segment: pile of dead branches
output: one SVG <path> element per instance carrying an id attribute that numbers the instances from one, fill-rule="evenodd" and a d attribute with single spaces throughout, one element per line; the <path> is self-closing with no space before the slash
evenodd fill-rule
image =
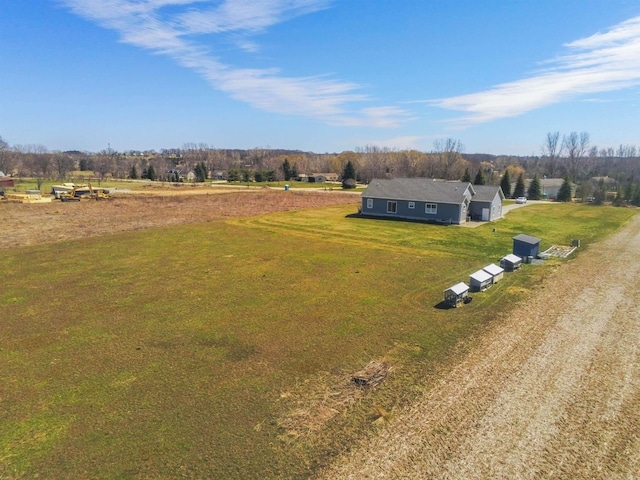
<path id="1" fill-rule="evenodd" d="M 376 386 L 383 382 L 390 370 L 390 366 L 385 362 L 373 360 L 366 365 L 363 369 L 355 373 L 352 377 L 352 382 L 359 386 L 368 387 Z"/>

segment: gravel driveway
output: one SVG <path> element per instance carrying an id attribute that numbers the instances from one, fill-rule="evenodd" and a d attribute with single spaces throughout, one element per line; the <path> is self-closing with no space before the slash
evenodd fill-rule
<path id="1" fill-rule="evenodd" d="M 376 435 L 337 460 L 321 477 L 329 479 L 432 479 L 640 479 L 640 318 L 640 219 L 638 215 L 620 232 L 598 245 L 593 245 L 578 258 L 563 265 L 510 316 L 497 321 L 470 352 L 441 377 L 441 381 L 410 409 L 396 413 L 393 420 Z"/>

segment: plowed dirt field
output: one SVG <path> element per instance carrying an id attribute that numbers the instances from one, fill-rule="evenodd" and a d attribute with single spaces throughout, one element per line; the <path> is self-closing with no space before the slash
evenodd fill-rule
<path id="1" fill-rule="evenodd" d="M 78 202 L 64 202 L 56 201 L 42 204 L 0 203 L 0 217 L 2 221 L 0 228 L 0 249 L 58 241 L 154 227 L 213 221 L 228 218 L 249 216 L 276 212 L 333 205 L 354 204 L 355 213 L 360 197 L 338 191 L 307 190 L 291 191 L 249 188 L 245 189 L 202 189 L 167 189 L 145 194 L 128 193 L 117 194 L 108 200 L 85 200 Z"/>
<path id="2" fill-rule="evenodd" d="M 377 434 L 334 462 L 321 476 L 330 479 L 640 479 L 640 288 L 640 217 L 636 217 L 623 230 L 558 269 L 545 285 L 508 317 L 497 322 L 470 351 L 444 373 L 435 387 L 409 409 L 401 412 Z"/>

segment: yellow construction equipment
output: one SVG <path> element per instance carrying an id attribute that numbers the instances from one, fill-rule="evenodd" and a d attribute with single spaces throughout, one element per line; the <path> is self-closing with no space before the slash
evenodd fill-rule
<path id="1" fill-rule="evenodd" d="M 69 192 L 60 192 L 59 197 L 61 201 L 79 201 L 83 199 L 101 200 L 110 198 L 108 190 L 101 188 L 94 189 L 90 183 L 85 186 L 74 186 Z"/>

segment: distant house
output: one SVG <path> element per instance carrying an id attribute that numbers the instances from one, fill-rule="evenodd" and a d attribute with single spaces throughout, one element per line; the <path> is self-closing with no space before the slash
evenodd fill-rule
<path id="1" fill-rule="evenodd" d="M 541 191 L 542 198 L 551 199 L 556 199 L 559 191 L 564 182 L 564 178 L 542 178 L 538 180 L 540 181 Z M 525 192 L 528 192 L 532 179 L 526 179 L 525 182 Z M 577 185 L 571 182 L 572 196 L 574 196 L 577 186 Z M 512 191 L 514 191 L 516 183 L 511 183 Z"/>
<path id="2" fill-rule="evenodd" d="M 307 177 L 307 181 L 310 182 L 322 183 L 329 182 L 338 182 L 339 175 L 335 173 L 313 173 Z"/>
<path id="3" fill-rule="evenodd" d="M 367 216 L 389 217 L 449 224 L 462 224 L 471 219 L 476 220 L 491 221 L 502 217 L 502 202 L 504 194 L 499 186 L 475 186 L 465 182 L 438 181 L 424 178 L 396 178 L 392 179 L 373 179 L 362 194 L 361 214 Z"/>
<path id="4" fill-rule="evenodd" d="M 540 250 L 540 245 L 541 239 L 532 236 L 521 234 L 513 237 L 513 254 L 524 259 L 524 258 L 531 257 L 536 258 Z"/>
<path id="5" fill-rule="evenodd" d="M 227 171 L 217 170 L 212 173 L 212 180 L 226 180 L 227 178 Z"/>
<path id="6" fill-rule="evenodd" d="M 0 189 L 7 188 L 12 188 L 15 186 L 13 178 L 5 176 L 0 176 Z"/>
<path id="7" fill-rule="evenodd" d="M 492 221 L 502 217 L 502 202 L 505 198 L 500 186 L 473 185 L 474 193 L 470 206 L 469 213 L 472 220 L 487 221 Z"/>
<path id="8" fill-rule="evenodd" d="M 392 179 L 373 179 L 362 194 L 361 215 L 368 216 L 397 218 L 451 224 L 461 224 L 467 221 L 469 209 L 475 191 L 471 183 L 438 181 L 424 178 L 396 178 Z"/>

